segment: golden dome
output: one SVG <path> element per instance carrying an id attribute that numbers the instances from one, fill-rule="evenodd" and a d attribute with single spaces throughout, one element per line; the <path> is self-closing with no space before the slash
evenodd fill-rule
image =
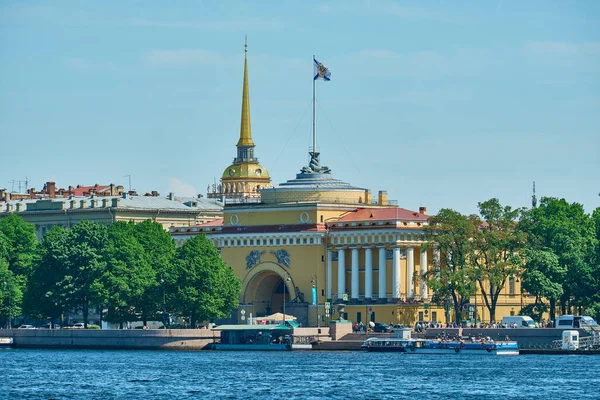
<path id="1" fill-rule="evenodd" d="M 268 171 L 264 167 L 257 163 L 236 163 L 231 165 L 225 169 L 222 175 L 222 180 L 240 179 L 257 180 L 255 179 L 264 180 L 271 180 Z"/>

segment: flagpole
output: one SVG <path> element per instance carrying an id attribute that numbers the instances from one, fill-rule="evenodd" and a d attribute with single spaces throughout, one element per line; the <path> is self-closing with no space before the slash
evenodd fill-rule
<path id="1" fill-rule="evenodd" d="M 316 152 L 316 80 L 313 75 L 313 128 L 313 150 L 312 148 L 313 153 Z M 315 62 L 315 55 L 313 55 L 313 66 Z"/>

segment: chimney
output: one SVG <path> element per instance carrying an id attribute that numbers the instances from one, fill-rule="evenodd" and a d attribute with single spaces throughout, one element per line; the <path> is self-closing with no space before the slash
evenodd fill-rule
<path id="1" fill-rule="evenodd" d="M 378 193 L 378 201 L 379 205 L 383 205 L 384 206 L 388 205 L 388 196 L 387 191 L 381 190 Z"/>
<path id="2" fill-rule="evenodd" d="M 50 182 L 50 181 L 46 183 L 47 191 L 49 198 L 55 198 L 56 190 L 56 186 L 55 182 Z"/>
<path id="3" fill-rule="evenodd" d="M 371 190 L 369 189 L 365 189 L 364 202 L 366 204 L 370 205 L 372 202 L 372 197 Z"/>
<path id="4" fill-rule="evenodd" d="M 73 193 L 73 191 L 74 187 L 70 185 L 68 188 L 68 191 L 71 196 Z"/>
<path id="5" fill-rule="evenodd" d="M 7 191 L 6 190 L 5 197 L 5 201 L 7 202 L 11 200 L 11 193 Z"/>
<path id="6" fill-rule="evenodd" d="M 423 215 L 428 215 L 426 214 L 427 208 L 423 206 L 422 206 L 420 207 L 419 208 L 419 213 Z"/>
<path id="7" fill-rule="evenodd" d="M 158 197 L 159 194 L 158 193 L 156 190 L 153 190 L 151 193 L 153 197 Z"/>
<path id="8" fill-rule="evenodd" d="M 119 207 L 120 203 L 120 199 L 118 198 L 113 198 L 112 201 L 112 207 L 117 208 L 115 207 Z"/>
<path id="9" fill-rule="evenodd" d="M 172 192 L 170 192 L 168 196 L 167 195 L 168 200 L 174 200 L 174 193 Z"/>

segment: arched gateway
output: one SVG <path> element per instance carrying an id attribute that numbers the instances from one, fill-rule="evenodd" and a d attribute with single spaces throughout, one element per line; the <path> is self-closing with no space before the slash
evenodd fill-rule
<path id="1" fill-rule="evenodd" d="M 285 268 L 274 262 L 264 262 L 255 266 L 247 273 L 242 282 L 242 289 L 240 299 L 240 304 L 253 305 L 254 316 L 262 316 L 277 312 L 283 312 L 283 307 L 284 295 L 286 303 L 296 298 L 296 287 L 290 275 Z"/>

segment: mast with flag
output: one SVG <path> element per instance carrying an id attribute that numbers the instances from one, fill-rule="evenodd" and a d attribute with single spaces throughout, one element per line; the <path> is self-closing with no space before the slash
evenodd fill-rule
<path id="1" fill-rule="evenodd" d="M 312 152 L 309 153 L 311 157 L 310 168 L 313 173 L 330 173 L 329 168 L 320 166 L 319 153 L 317 150 L 316 141 L 316 81 L 319 80 L 330 81 L 331 73 L 323 64 L 317 61 L 313 54 L 314 69 L 313 78 L 313 123 L 312 130 L 313 135 Z"/>

